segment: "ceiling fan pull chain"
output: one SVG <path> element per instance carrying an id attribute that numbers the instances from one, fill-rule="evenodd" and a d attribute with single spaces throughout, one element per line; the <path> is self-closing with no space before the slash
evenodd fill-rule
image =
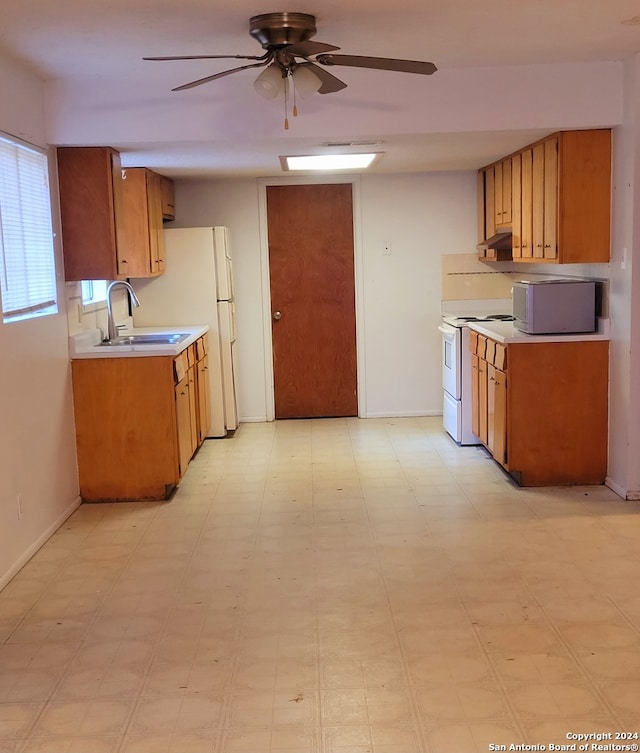
<path id="1" fill-rule="evenodd" d="M 291 75 L 292 86 L 293 92 L 293 104 L 292 113 L 293 117 L 298 117 L 297 100 L 297 96 L 296 98 L 297 90 L 296 83 L 294 78 L 292 74 Z"/>
<path id="2" fill-rule="evenodd" d="M 288 76 L 284 76 L 284 106 L 285 110 L 284 129 L 287 130 L 289 129 L 288 110 L 288 88 L 289 90 Z"/>

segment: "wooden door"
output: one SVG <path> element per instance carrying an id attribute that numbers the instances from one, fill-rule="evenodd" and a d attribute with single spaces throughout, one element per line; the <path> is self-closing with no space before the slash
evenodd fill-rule
<path id="1" fill-rule="evenodd" d="M 275 418 L 357 416 L 355 300 L 352 188 L 350 184 L 314 185 L 267 186 L 267 211 L 272 321 Z"/>

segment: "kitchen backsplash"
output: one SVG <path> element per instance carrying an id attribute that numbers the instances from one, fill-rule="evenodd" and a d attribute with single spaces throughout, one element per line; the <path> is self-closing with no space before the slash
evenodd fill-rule
<path id="1" fill-rule="evenodd" d="M 513 276 L 510 272 L 492 268 L 478 260 L 477 254 L 451 254 L 442 256 L 442 300 L 461 300 L 504 299 L 510 298 Z"/>
<path id="2" fill-rule="evenodd" d="M 598 315 L 608 319 L 608 293 L 610 270 L 609 264 L 577 264 L 573 265 L 531 264 L 516 262 L 500 262 L 493 265 L 478 261 L 477 254 L 470 254 L 451 254 L 442 256 L 442 300 L 455 301 L 494 299 L 511 299 L 511 288 L 514 281 L 525 278 L 548 277 L 565 277 L 594 279 L 601 283 L 598 287 Z"/>
<path id="3" fill-rule="evenodd" d="M 65 285 L 67 301 L 67 313 L 69 337 L 98 328 L 106 335 L 107 329 L 107 309 L 106 302 L 84 306 L 82 302 L 81 282 L 67 282 Z M 116 322 L 125 319 L 129 314 L 125 290 L 117 290 L 113 297 L 113 309 Z"/>

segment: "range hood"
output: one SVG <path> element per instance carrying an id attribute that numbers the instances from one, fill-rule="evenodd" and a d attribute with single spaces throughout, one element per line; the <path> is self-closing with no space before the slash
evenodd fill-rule
<path id="1" fill-rule="evenodd" d="M 478 245 L 478 248 L 485 248 L 499 250 L 512 250 L 512 233 L 510 229 L 508 230 L 503 230 L 496 233 Z"/>

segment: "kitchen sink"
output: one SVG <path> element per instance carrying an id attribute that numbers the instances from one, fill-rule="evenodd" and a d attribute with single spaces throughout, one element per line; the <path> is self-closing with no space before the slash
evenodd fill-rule
<path id="1" fill-rule="evenodd" d="M 157 334 L 141 334 L 123 335 L 113 339 L 103 341 L 98 344 L 101 346 L 125 346 L 148 345 L 174 345 L 180 343 L 188 337 L 190 333 L 159 333 Z"/>

